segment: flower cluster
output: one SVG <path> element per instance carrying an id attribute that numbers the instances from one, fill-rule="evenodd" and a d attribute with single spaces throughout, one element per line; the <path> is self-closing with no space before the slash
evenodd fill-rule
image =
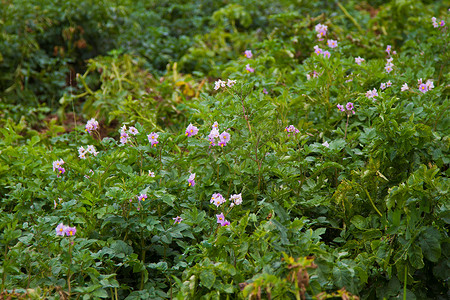
<path id="1" fill-rule="evenodd" d="M 287 127 L 285 127 L 285 131 L 289 133 L 293 133 L 295 136 L 295 134 L 300 132 L 299 131 L 294 125 L 290 125 Z M 290 135 L 291 134 L 288 134 L 288 138 Z"/>
<path id="2" fill-rule="evenodd" d="M 222 87 L 229 86 L 227 87 L 232 87 L 236 84 L 236 80 L 234 80 L 228 79 L 227 82 L 223 81 L 220 79 L 218 79 L 215 83 L 214 91 L 215 90 L 217 90 Z"/>
<path id="3" fill-rule="evenodd" d="M 148 135 L 147 134 L 148 139 L 151 144 L 151 146 L 155 146 L 156 148 L 156 144 L 158 144 L 159 143 L 157 139 L 160 136 L 156 133 L 153 132 Z"/>
<path id="4" fill-rule="evenodd" d="M 226 226 L 230 225 L 230 222 L 226 220 L 224 215 L 223 214 L 222 212 L 221 214 L 217 215 L 216 214 L 217 219 L 217 223 L 221 225 L 222 226 Z"/>
<path id="5" fill-rule="evenodd" d="M 121 132 L 120 138 L 120 142 L 123 144 L 127 143 L 129 135 L 128 135 L 126 126 L 124 124 L 123 127 L 121 129 L 120 134 Z"/>
<path id="6" fill-rule="evenodd" d="M 385 68 L 386 72 L 389 73 L 392 71 L 394 66 L 392 62 L 393 58 L 391 57 L 392 58 L 388 58 L 386 63 Z"/>
<path id="7" fill-rule="evenodd" d="M 98 121 L 97 121 L 93 118 L 89 120 L 85 126 L 85 131 L 87 131 L 89 133 L 94 130 L 97 130 L 98 128 Z"/>
<path id="8" fill-rule="evenodd" d="M 374 102 L 376 99 L 375 97 L 379 96 L 378 95 L 377 90 L 375 88 L 372 90 L 370 90 L 366 92 L 366 97 L 373 100 Z"/>
<path id="9" fill-rule="evenodd" d="M 438 23 L 436 18 L 434 17 L 433 16 L 431 20 L 432 20 L 433 27 L 436 28 L 440 26 L 442 27 L 445 26 L 445 22 L 446 21 L 442 20 Z"/>
<path id="10" fill-rule="evenodd" d="M 253 54 L 252 54 L 251 50 L 247 50 L 244 52 L 244 56 L 249 59 L 252 58 Z"/>
<path id="11" fill-rule="evenodd" d="M 327 29 L 329 28 L 325 25 L 323 25 L 319 23 L 315 26 L 315 30 L 317 33 L 317 38 L 321 39 L 320 40 L 327 34 Z"/>
<path id="12" fill-rule="evenodd" d="M 144 200 L 148 198 L 147 195 L 148 194 L 142 194 L 138 196 L 138 201 L 146 201 Z"/>
<path id="13" fill-rule="evenodd" d="M 67 226 L 62 223 L 59 223 L 55 230 L 56 231 L 56 235 L 65 236 L 63 235 L 70 236 L 74 236 L 76 233 L 76 227 L 73 227 Z"/>
<path id="14" fill-rule="evenodd" d="M 424 82 L 423 84 L 422 79 L 421 77 L 418 81 L 418 87 L 420 92 L 425 93 L 428 91 L 429 91 L 434 88 L 434 84 L 433 84 L 432 80 L 427 80 L 425 84 Z"/>
<path id="15" fill-rule="evenodd" d="M 250 64 L 247 64 L 246 67 L 246 71 L 250 73 L 256 72 L 255 71 L 255 69 L 251 67 L 250 68 Z"/>
<path id="16" fill-rule="evenodd" d="M 199 131 L 197 127 L 191 124 L 189 124 L 185 131 L 185 135 L 189 137 L 196 135 L 198 132 Z"/>
<path id="17" fill-rule="evenodd" d="M 385 83 L 381 83 L 380 88 L 382 90 L 387 89 L 385 88 L 391 87 L 392 84 L 391 81 L 389 81 Z"/>
<path id="18" fill-rule="evenodd" d="M 216 193 L 214 194 L 213 194 L 210 200 L 210 202 L 218 207 L 227 201 L 226 200 L 220 193 Z"/>
<path id="19" fill-rule="evenodd" d="M 324 50 L 320 48 L 320 47 L 316 45 L 317 46 L 314 46 L 315 51 L 314 52 L 318 55 L 322 54 L 325 57 L 330 58 L 331 55 L 329 51 L 322 51 Z"/>
<path id="20" fill-rule="evenodd" d="M 308 73 L 307 75 L 306 73 L 307 80 L 309 80 L 312 78 L 310 77 L 315 78 L 319 77 L 319 73 L 316 73 L 318 72 L 314 70 L 312 74 L 312 76 Z"/>
<path id="21" fill-rule="evenodd" d="M 333 48 L 339 47 L 338 46 L 338 42 L 335 40 L 329 39 L 331 40 L 327 40 L 327 43 L 328 47 Z"/>
<path id="22" fill-rule="evenodd" d="M 176 216 L 178 217 L 173 218 L 174 222 L 174 224 L 180 224 L 183 220 L 180 216 Z"/>
<path id="23" fill-rule="evenodd" d="M 88 145 L 86 149 L 82 146 L 81 145 L 78 149 L 79 157 L 81 159 L 86 159 L 86 154 L 89 153 L 94 154 L 92 155 L 97 156 L 99 152 L 98 153 L 93 145 Z"/>
<path id="24" fill-rule="evenodd" d="M 217 145 L 222 147 L 226 145 L 230 140 L 230 135 L 228 132 L 224 131 L 220 134 L 218 128 L 218 124 L 219 123 L 215 122 L 212 127 L 212 129 L 208 137 L 209 140 L 211 145 L 214 146 L 217 144 Z M 217 139 L 218 138 L 219 140 L 218 143 L 216 139 Z"/>
<path id="25" fill-rule="evenodd" d="M 194 187 L 195 185 L 195 175 L 197 174 L 194 173 L 190 174 L 190 175 L 188 179 L 188 183 L 190 187 L 191 186 Z"/>
<path id="26" fill-rule="evenodd" d="M 230 207 L 235 207 L 233 206 L 242 204 L 242 197 L 241 193 L 239 194 L 235 194 L 230 196 L 230 203 L 231 201 Z"/>
<path id="27" fill-rule="evenodd" d="M 354 113 L 355 115 L 354 106 L 352 102 L 348 102 L 345 107 L 342 105 L 338 104 L 337 107 L 340 111 L 345 112 L 348 114 L 350 114 L 350 111 L 353 115 Z"/>
<path id="28" fill-rule="evenodd" d="M 355 61 L 358 65 L 362 65 L 360 64 L 365 61 L 365 59 L 360 57 L 357 57 L 356 56 Z"/>
<path id="29" fill-rule="evenodd" d="M 57 177 L 61 176 L 60 175 L 60 174 L 64 174 L 65 173 L 65 169 L 61 166 L 65 163 L 62 159 L 58 159 L 60 160 L 53 161 L 52 166 L 53 164 L 53 171 L 58 171 L 58 173 Z"/>

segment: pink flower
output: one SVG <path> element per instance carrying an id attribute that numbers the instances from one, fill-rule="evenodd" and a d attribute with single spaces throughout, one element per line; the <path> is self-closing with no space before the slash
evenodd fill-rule
<path id="1" fill-rule="evenodd" d="M 319 23 L 315 27 L 315 31 L 318 33 L 317 36 L 320 40 L 322 38 L 326 35 L 327 31 L 327 28 L 329 28 L 325 25 L 323 25 Z"/>
<path id="2" fill-rule="evenodd" d="M 67 226 L 66 226 L 62 223 L 58 224 L 58 225 L 55 230 L 56 231 L 56 235 L 64 236 L 65 234 L 65 230 Z"/>
<path id="3" fill-rule="evenodd" d="M 225 87 L 226 83 L 227 82 L 220 80 L 222 79 L 218 79 L 215 83 L 215 85 L 214 90 L 218 90 L 221 87 Z"/>
<path id="4" fill-rule="evenodd" d="M 389 73 L 393 70 L 391 65 L 387 65 L 385 68 L 386 72 Z"/>
<path id="5" fill-rule="evenodd" d="M 285 131 L 289 132 L 287 133 L 292 133 L 294 134 L 299 133 L 299 130 L 293 125 L 289 125 L 289 126 L 285 128 Z M 290 135 L 291 134 L 287 135 L 290 136 Z"/>
<path id="6" fill-rule="evenodd" d="M 144 200 L 148 198 L 147 195 L 148 194 L 142 194 L 138 196 L 138 201 L 146 201 Z"/>
<path id="7" fill-rule="evenodd" d="M 247 50 L 244 52 L 244 56 L 249 59 L 252 58 L 253 54 L 252 54 L 251 50 Z"/>
<path id="8" fill-rule="evenodd" d="M 386 89 L 386 84 L 385 83 L 381 83 L 380 88 L 382 90 Z"/>
<path id="9" fill-rule="evenodd" d="M 230 134 L 225 131 L 221 133 L 219 137 L 220 141 L 223 141 L 225 144 L 226 146 L 226 142 L 227 144 L 230 140 Z"/>
<path id="10" fill-rule="evenodd" d="M 374 98 L 378 96 L 377 90 L 375 89 L 371 90 L 370 90 L 366 92 L 366 97 L 373 100 L 373 101 L 377 100 Z"/>
<path id="11" fill-rule="evenodd" d="M 340 111 L 345 112 L 344 106 L 343 105 L 337 104 L 337 107 Z"/>
<path id="12" fill-rule="evenodd" d="M 65 162 L 61 159 L 59 160 L 53 161 L 53 171 L 55 171 L 62 166 Z"/>
<path id="13" fill-rule="evenodd" d="M 85 131 L 87 131 L 89 133 L 94 130 L 97 130 L 98 128 L 98 122 L 93 118 L 91 119 L 90 119 L 87 123 L 85 127 Z"/>
<path id="14" fill-rule="evenodd" d="M 323 52 L 323 50 L 317 45 L 315 46 L 314 47 L 315 51 L 314 52 L 318 55 L 322 54 Z"/>
<path id="15" fill-rule="evenodd" d="M 179 216 L 175 217 L 177 218 L 173 218 L 174 222 L 174 224 L 179 224 L 184 220 Z"/>
<path id="16" fill-rule="evenodd" d="M 195 187 L 193 186 L 195 186 L 195 182 L 194 178 L 195 180 L 195 175 L 196 175 L 194 172 L 192 175 L 191 173 L 188 179 L 189 186 Z"/>
<path id="17" fill-rule="evenodd" d="M 135 135 L 137 135 L 139 133 L 137 129 L 134 127 L 130 127 L 129 129 L 129 133 Z"/>
<path id="18" fill-rule="evenodd" d="M 147 134 L 148 139 L 151 144 L 151 146 L 155 146 L 159 143 L 157 139 L 160 136 L 156 133 L 153 132 L 148 135 Z"/>
<path id="19" fill-rule="evenodd" d="M 246 71 L 250 73 L 252 73 L 256 70 L 252 68 L 251 68 L 249 64 L 247 64 L 246 67 Z"/>
<path id="20" fill-rule="evenodd" d="M 234 205 L 238 205 L 242 204 L 242 197 L 241 193 L 239 194 L 235 194 L 230 196 L 230 203 L 231 201 L 230 207 L 233 207 Z"/>
<path id="21" fill-rule="evenodd" d="M 409 89 L 408 85 L 406 84 L 408 83 L 404 83 L 401 88 L 401 91 L 405 91 Z"/>
<path id="22" fill-rule="evenodd" d="M 365 59 L 358 57 L 356 59 L 355 57 L 355 61 L 358 65 L 362 65 L 360 64 L 365 61 Z"/>
<path id="23" fill-rule="evenodd" d="M 327 43 L 328 47 L 332 48 L 336 48 L 338 45 L 337 41 L 335 40 L 330 39 L 330 40 L 327 41 Z"/>
<path id="24" fill-rule="evenodd" d="M 428 91 L 427 85 L 422 83 L 422 84 L 419 85 L 419 90 L 420 92 L 425 93 Z"/>
<path id="25" fill-rule="evenodd" d="M 77 232 L 76 227 L 72 227 L 66 226 L 68 227 L 65 227 L 64 231 L 67 237 L 68 236 L 74 236 L 76 233 Z"/>
<path id="26" fill-rule="evenodd" d="M 216 193 L 214 194 L 213 194 L 210 200 L 210 202 L 218 207 L 222 204 L 226 202 L 226 200 L 220 193 Z"/>
<path id="27" fill-rule="evenodd" d="M 326 140 L 324 143 L 322 143 L 323 146 L 329 148 L 329 144 Z"/>
<path id="28" fill-rule="evenodd" d="M 264 88 L 263 91 L 264 94 L 268 94 L 268 92 L 266 88 Z"/>
<path id="29" fill-rule="evenodd" d="M 217 221 L 217 223 L 222 224 L 222 222 L 226 221 L 225 220 L 225 218 L 223 214 L 223 213 L 216 215 Z"/>
<path id="30" fill-rule="evenodd" d="M 232 87 L 236 84 L 236 80 L 234 80 L 228 79 L 227 84 L 228 87 Z"/>
<path id="31" fill-rule="evenodd" d="M 186 129 L 185 134 L 185 135 L 189 137 L 196 135 L 198 132 L 198 128 L 195 126 L 191 124 L 190 123 Z"/>
<path id="32" fill-rule="evenodd" d="M 391 45 L 387 45 L 387 47 L 385 51 L 389 54 L 387 55 L 390 55 L 391 47 Z"/>
<path id="33" fill-rule="evenodd" d="M 57 177 L 61 177 L 59 176 L 65 173 L 65 169 L 61 167 L 60 168 L 59 166 L 58 171 Z"/>
<path id="34" fill-rule="evenodd" d="M 324 51 L 323 54 L 324 57 L 329 58 L 330 58 L 331 55 L 329 51 Z"/>

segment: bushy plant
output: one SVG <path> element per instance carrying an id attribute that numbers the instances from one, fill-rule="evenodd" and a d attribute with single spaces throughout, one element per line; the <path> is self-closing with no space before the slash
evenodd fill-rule
<path id="1" fill-rule="evenodd" d="M 444 13 L 434 18 L 427 12 L 437 7 L 420 4 L 411 10 L 419 12 L 414 18 L 423 27 L 411 36 L 427 43 L 415 44 L 406 33 L 413 30 L 411 20 L 402 27 L 397 20 L 391 33 L 380 34 L 387 14 L 395 9 L 400 19 L 406 7 L 394 0 L 371 19 L 367 3 L 350 10 L 350 5 L 334 4 L 343 14 L 318 15 L 297 23 L 301 14 L 276 9 L 277 14 L 267 19 L 257 19 L 247 3 L 222 6 L 211 12 L 216 36 L 210 35 L 214 53 L 206 54 L 194 46 L 180 62 L 198 73 L 181 74 L 177 63 L 170 64 L 164 76 L 157 76 L 145 69 L 146 63 L 138 56 L 118 50 L 89 60 L 86 72 L 75 76 L 78 86 L 62 94 L 60 114 L 70 108 L 88 121 L 67 132 L 52 120 L 44 133 L 31 129 L 24 118 L 19 122 L 10 117 L 16 106 L 6 103 L 0 131 L 0 212 L 1 295 L 56 299 L 78 298 L 147 299 L 297 299 L 362 298 L 445 299 L 448 293 L 449 156 L 448 75 L 448 30 Z M 241 32 L 253 26 L 252 21 L 277 25 L 259 39 Z M 170 5 L 173 15 L 187 7 Z M 199 76 L 211 71 L 215 79 Z M 321 9 L 320 3 L 303 9 Z M 199 42 L 209 36 L 197 36 Z"/>

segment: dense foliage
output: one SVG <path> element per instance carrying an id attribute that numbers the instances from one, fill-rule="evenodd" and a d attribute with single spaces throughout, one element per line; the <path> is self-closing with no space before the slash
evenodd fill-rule
<path id="1" fill-rule="evenodd" d="M 449 47 L 448 10 L 440 3 L 405 0 L 359 2 L 297 1 L 106 1 L 4 1 L 0 8 L 1 20 L 0 67 L 0 292 L 3 297 L 42 299 L 372 299 L 449 299 L 450 152 Z"/>

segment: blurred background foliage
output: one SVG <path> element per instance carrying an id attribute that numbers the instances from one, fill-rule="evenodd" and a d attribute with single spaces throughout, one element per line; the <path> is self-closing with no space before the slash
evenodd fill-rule
<path id="1" fill-rule="evenodd" d="M 74 0 L 63 1 L 49 0 L 2 0 L 0 8 L 0 106 L 4 117 L 11 117 L 16 123 L 23 116 L 35 127 L 40 127 L 46 115 L 58 112 L 61 120 L 65 118 L 61 105 L 68 106 L 63 94 L 76 94 L 84 88 L 75 75 L 91 70 L 86 80 L 93 91 L 99 87 L 100 70 L 93 72 L 91 59 L 101 56 L 118 57 L 118 53 L 130 55 L 139 61 L 139 68 L 158 78 L 174 68 L 167 66 L 178 61 L 178 73 L 190 73 L 196 78 L 217 77 L 227 62 L 241 55 L 244 50 L 259 44 L 276 51 L 274 56 L 278 63 L 284 62 L 293 68 L 307 58 L 314 43 L 314 35 L 307 33 L 319 22 L 330 25 L 336 40 L 348 39 L 354 42 L 356 57 L 364 52 L 365 58 L 378 57 L 382 54 L 380 46 L 388 41 L 398 47 L 411 40 L 416 41 L 426 35 L 426 29 L 417 25 L 424 17 L 445 9 L 443 2 L 402 0 L 387 1 L 303 1 L 299 0 L 269 1 L 249 0 L 239 1 L 211 0 L 189 1 L 173 0 L 142 1 L 120 0 L 116 1 Z M 71 109 L 80 111 L 85 100 L 82 96 Z M 159 83 L 155 81 L 146 85 L 158 89 Z M 102 115 L 109 123 L 110 116 Z M 124 101 L 128 97 L 116 96 Z"/>

